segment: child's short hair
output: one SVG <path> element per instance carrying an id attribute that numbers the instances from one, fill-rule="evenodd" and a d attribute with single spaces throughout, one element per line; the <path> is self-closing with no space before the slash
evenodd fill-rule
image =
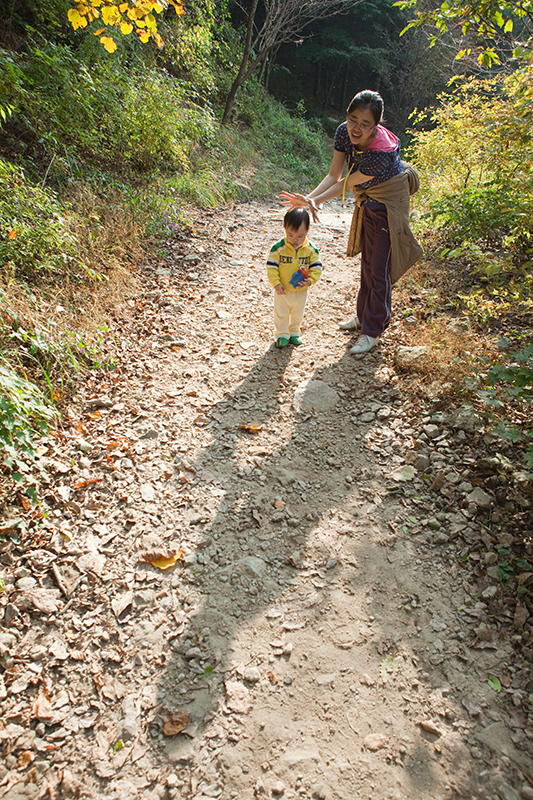
<path id="1" fill-rule="evenodd" d="M 294 207 L 287 211 L 284 217 L 284 228 L 297 231 L 301 227 L 302 223 L 305 225 L 306 230 L 309 230 L 310 224 L 310 217 L 308 211 L 304 208 Z"/>

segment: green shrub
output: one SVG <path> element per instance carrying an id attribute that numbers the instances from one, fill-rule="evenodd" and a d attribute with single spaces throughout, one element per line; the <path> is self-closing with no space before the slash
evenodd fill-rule
<path id="1" fill-rule="evenodd" d="M 20 483 L 26 482 L 36 458 L 38 439 L 45 435 L 53 421 L 58 416 L 56 411 L 47 404 L 41 392 L 34 385 L 18 375 L 4 361 L 0 361 L 0 444 L 2 451 L 2 465 L 10 471 L 12 479 Z"/>
<path id="2" fill-rule="evenodd" d="M 530 155 L 533 138 L 532 87 L 533 67 L 527 67 L 508 77 L 481 81 L 473 79 L 439 98 L 439 104 L 428 114 L 432 129 L 415 132 L 410 155 L 414 160 L 421 175 L 421 190 L 417 198 L 419 204 L 425 203 L 430 210 L 424 217 L 441 228 L 454 256 L 458 254 L 457 247 L 467 250 L 472 243 L 486 249 L 500 250 L 502 268 L 526 259 L 533 250 L 533 170 Z"/>
<path id="3" fill-rule="evenodd" d="M 65 208 L 57 200 L 52 192 L 29 183 L 21 170 L 0 159 L 0 182 L 3 190 L 0 195 L 0 273 L 6 281 L 14 278 L 34 282 L 39 274 L 40 280 L 46 281 L 56 279 L 58 274 L 64 274 L 66 266 L 75 255 L 75 241 L 66 224 L 65 217 Z"/>

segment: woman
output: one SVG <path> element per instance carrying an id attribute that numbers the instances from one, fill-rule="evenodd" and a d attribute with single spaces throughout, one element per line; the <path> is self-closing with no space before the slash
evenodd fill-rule
<path id="1" fill-rule="evenodd" d="M 317 187 L 307 195 L 287 192 L 281 192 L 282 204 L 294 206 L 309 206 L 314 220 L 318 222 L 318 206 L 325 201 L 342 194 L 348 189 L 354 190 L 356 203 L 348 247 L 348 255 L 355 255 L 361 252 L 361 278 L 356 315 L 339 326 L 344 330 L 361 329 L 361 335 L 350 353 L 363 354 L 372 350 L 389 323 L 391 315 L 391 285 L 422 256 L 422 249 L 409 229 L 409 195 L 418 189 L 418 178 L 414 169 L 399 159 L 400 142 L 397 137 L 380 124 L 383 117 L 383 100 L 377 92 L 366 90 L 357 94 L 351 101 L 347 110 L 347 120 L 339 126 L 335 134 L 333 158 L 329 172 Z M 347 166 L 347 176 L 341 179 L 345 162 Z"/>

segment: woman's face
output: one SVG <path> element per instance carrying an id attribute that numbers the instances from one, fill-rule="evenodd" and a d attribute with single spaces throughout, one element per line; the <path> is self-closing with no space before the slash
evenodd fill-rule
<path id="1" fill-rule="evenodd" d="M 352 144 L 356 145 L 358 149 L 363 150 L 369 146 L 374 138 L 377 127 L 372 113 L 370 109 L 361 108 L 357 108 L 348 114 L 347 121 L 347 129 L 350 140 Z"/>

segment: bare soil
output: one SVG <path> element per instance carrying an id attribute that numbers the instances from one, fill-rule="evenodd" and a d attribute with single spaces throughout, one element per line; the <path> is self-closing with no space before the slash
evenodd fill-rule
<path id="1" fill-rule="evenodd" d="M 249 203 L 198 217 L 194 235 L 168 241 L 166 259 L 139 270 L 139 293 L 116 310 L 114 336 L 122 360 L 114 373 L 93 373 L 46 456 L 54 478 L 48 491 L 49 512 L 29 549 L 8 541 L 1 554 L 6 591 L 2 594 L 0 735 L 5 757 L 0 770 L 0 796 L 8 800 L 77 798 L 222 800 L 264 798 L 414 800 L 512 800 L 533 798 L 533 721 L 526 604 L 506 612 L 504 587 L 493 572 L 506 530 L 492 516 L 499 501 L 480 471 L 475 445 L 485 434 L 474 418 L 427 413 L 402 391 L 394 356 L 399 326 L 394 321 L 375 351 L 361 359 L 348 354 L 353 337 L 338 330 L 339 320 L 353 313 L 359 261 L 344 258 L 350 212 L 332 202 L 309 237 L 320 248 L 325 268 L 320 282 L 309 290 L 302 347 L 273 348 L 272 290 L 266 278 L 265 255 L 283 231 L 278 206 Z"/>

